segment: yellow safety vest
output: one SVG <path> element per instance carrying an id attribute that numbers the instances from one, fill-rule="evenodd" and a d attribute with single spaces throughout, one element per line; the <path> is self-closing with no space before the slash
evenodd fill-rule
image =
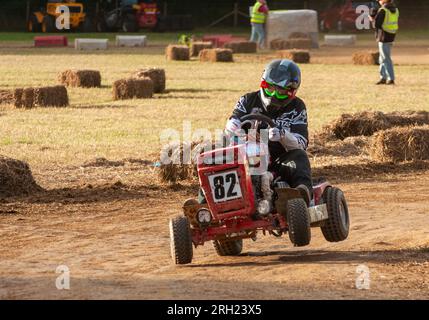
<path id="1" fill-rule="evenodd" d="M 265 23 L 266 19 L 266 15 L 264 13 L 260 13 L 259 10 L 262 5 L 259 1 L 255 3 L 255 4 L 252 11 L 251 23 L 257 23 L 261 24 Z"/>
<path id="2" fill-rule="evenodd" d="M 392 13 L 389 9 L 387 9 L 383 7 L 380 9 L 385 11 L 385 17 L 384 22 L 382 26 L 382 29 L 386 32 L 394 34 L 396 34 L 399 28 L 399 23 L 398 25 L 399 19 L 399 9 L 396 9 L 396 13 Z"/>

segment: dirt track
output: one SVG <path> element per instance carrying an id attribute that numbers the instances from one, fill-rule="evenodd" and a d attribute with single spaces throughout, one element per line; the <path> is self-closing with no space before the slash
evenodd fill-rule
<path id="1" fill-rule="evenodd" d="M 57 171 L 35 176 L 48 191 L 28 198 L 0 200 L 0 258 L 0 298 L 64 298 L 201 299 L 288 299 L 311 298 L 323 299 L 374 298 L 396 298 L 429 299 L 429 224 L 428 205 L 429 163 L 424 163 L 418 172 L 406 167 L 398 167 L 398 171 L 385 173 L 383 168 L 374 168 L 362 178 L 356 172 L 350 182 L 338 180 L 338 185 L 345 191 L 349 204 L 352 222 L 350 239 L 342 243 L 330 244 L 324 240 L 319 230 L 313 229 L 312 245 L 301 249 L 292 248 L 287 236 L 280 239 L 260 236 L 257 242 L 246 241 L 243 254 L 239 257 L 218 257 L 210 245 L 196 249 L 192 265 L 176 267 L 170 262 L 169 251 L 168 218 L 178 212 L 183 200 L 195 193 L 195 186 L 159 187 L 150 182 L 144 187 L 139 176 L 122 180 L 125 184 L 115 183 L 117 175 L 125 177 L 140 168 L 91 168 L 82 174 L 82 167 L 64 171 L 61 180 Z M 69 267 L 71 274 L 71 290 L 59 291 L 55 288 L 56 266 L 65 264 Z M 355 289 L 356 267 L 361 264 L 369 266 L 371 285 L 370 291 Z M 142 175 L 150 175 L 145 166 L 141 165 Z M 343 167 L 345 177 L 354 173 Z M 98 181 L 93 185 L 88 185 L 86 181 Z M 67 185 L 68 189 L 55 189 Z"/>

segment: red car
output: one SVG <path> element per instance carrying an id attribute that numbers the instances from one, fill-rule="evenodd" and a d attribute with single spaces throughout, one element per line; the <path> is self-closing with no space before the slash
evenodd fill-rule
<path id="1" fill-rule="evenodd" d="M 356 21 L 360 13 L 356 13 L 356 8 L 361 5 L 365 5 L 369 8 L 374 8 L 375 6 L 374 2 L 370 2 L 346 0 L 335 0 L 328 9 L 324 11 L 319 14 L 320 28 L 321 32 L 327 32 L 335 30 L 340 32 L 346 30 L 356 30 Z"/>
<path id="2" fill-rule="evenodd" d="M 299 190 L 291 188 L 273 172 L 262 170 L 255 174 L 253 170 L 267 167 L 260 164 L 268 164 L 270 160 L 268 145 L 247 139 L 245 143 L 234 143 L 230 146 L 202 153 L 199 157 L 197 166 L 200 184 L 206 199 L 200 203 L 194 199 L 187 200 L 183 207 L 183 213 L 170 220 L 171 256 L 175 264 L 187 264 L 193 261 L 193 247 L 201 246 L 208 242 L 212 242 L 218 255 L 223 256 L 235 256 L 241 253 L 244 239 L 256 240 L 258 232 L 279 237 L 287 233 L 294 246 L 307 246 L 311 239 L 311 227 L 320 227 L 326 240 L 332 242 L 344 241 L 348 236 L 350 223 L 347 205 L 343 192 L 326 181 L 314 182 L 314 198 L 309 205 Z M 277 125 L 269 118 L 260 114 L 250 114 L 241 118 L 242 126 L 250 124 L 250 129 L 258 130 L 264 124 L 273 127 Z"/>

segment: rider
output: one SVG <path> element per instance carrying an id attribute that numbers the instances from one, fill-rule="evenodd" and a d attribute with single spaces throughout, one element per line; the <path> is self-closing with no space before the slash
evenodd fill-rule
<path id="1" fill-rule="evenodd" d="M 269 148 L 272 161 L 270 170 L 277 173 L 292 187 L 300 190 L 308 205 L 312 198 L 312 184 L 310 163 L 306 151 L 309 139 L 306 107 L 304 101 L 295 96 L 301 84 L 301 72 L 298 66 L 292 61 L 284 59 L 273 61 L 267 65 L 262 76 L 260 90 L 243 95 L 236 105 L 232 115 L 226 125 L 226 132 L 232 135 L 237 133 L 241 128 L 240 118 L 247 114 L 258 113 L 268 116 L 276 123 L 277 127 L 269 129 Z"/>

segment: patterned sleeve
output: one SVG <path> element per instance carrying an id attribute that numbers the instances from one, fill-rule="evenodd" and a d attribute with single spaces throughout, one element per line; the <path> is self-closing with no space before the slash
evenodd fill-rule
<path id="1" fill-rule="evenodd" d="M 308 125 L 307 118 L 307 114 L 306 109 L 302 109 L 302 110 L 299 114 L 291 123 L 290 128 L 290 132 L 297 138 L 298 142 L 303 148 L 305 150 L 307 149 L 309 141 Z"/>
<path id="2" fill-rule="evenodd" d="M 233 113 L 231 117 L 232 118 L 240 119 L 243 116 L 247 114 L 248 114 L 247 108 L 246 107 L 248 103 L 248 99 L 247 96 L 242 96 L 237 103 L 233 111 Z"/>

